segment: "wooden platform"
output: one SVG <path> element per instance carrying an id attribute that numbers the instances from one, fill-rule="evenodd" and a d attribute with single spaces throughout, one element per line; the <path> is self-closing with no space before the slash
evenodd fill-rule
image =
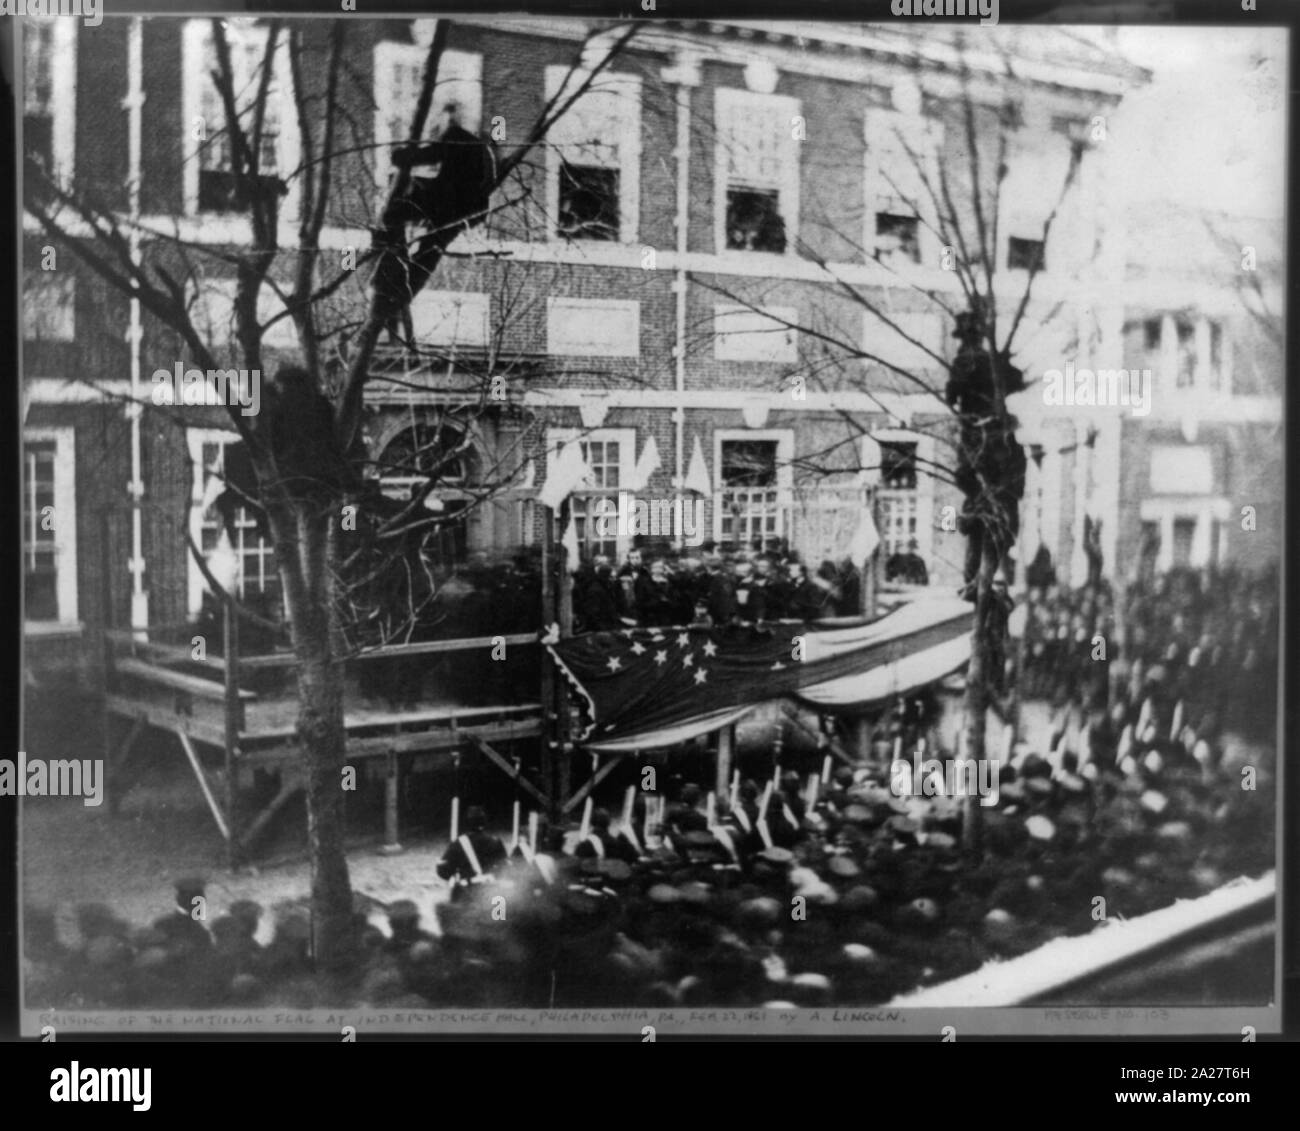
<path id="1" fill-rule="evenodd" d="M 108 632 L 105 643 L 107 679 L 105 739 L 111 809 L 116 810 L 133 777 L 127 764 L 134 745 L 146 727 L 174 734 L 190 763 L 203 796 L 227 845 L 230 864 L 245 855 L 276 813 L 304 788 L 296 731 L 297 697 L 290 677 L 296 659 L 289 653 L 239 657 L 236 634 L 227 622 L 221 657 L 195 657 L 190 647 L 140 639 L 127 632 Z M 432 663 L 439 654 L 487 650 L 502 638 L 483 637 L 374 648 L 350 659 L 345 692 L 346 751 L 349 762 L 385 758 L 386 842 L 390 849 L 398 848 L 397 799 L 400 791 L 401 755 L 445 755 L 449 766 L 467 752 L 488 759 L 544 805 L 551 803 L 547 792 L 522 774 L 520 756 L 508 757 L 497 748 L 542 737 L 544 720 L 541 696 L 517 702 L 464 702 L 448 696 L 432 702 L 424 699 L 403 710 L 363 693 L 352 669 L 371 660 L 415 660 Z M 269 803 L 242 824 L 237 813 L 239 789 L 250 784 L 258 770 L 278 775 L 281 787 Z M 504 636 L 508 648 L 539 647 L 535 634 Z M 130 723 L 125 738 L 115 744 L 107 722 L 113 716 Z"/>

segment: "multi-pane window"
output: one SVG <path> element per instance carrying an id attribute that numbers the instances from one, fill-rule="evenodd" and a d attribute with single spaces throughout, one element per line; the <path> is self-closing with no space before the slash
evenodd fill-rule
<path id="1" fill-rule="evenodd" d="M 1230 387 L 1230 358 L 1226 347 L 1222 322 L 1183 313 L 1145 320 L 1144 344 L 1148 352 L 1158 353 L 1162 374 L 1172 374 L 1175 389 L 1202 389 L 1208 391 Z"/>
<path id="2" fill-rule="evenodd" d="M 897 554 L 917 553 L 920 549 L 920 532 L 921 499 L 918 487 L 917 458 L 919 445 L 915 442 L 881 440 L 879 444 L 880 457 L 878 499 L 882 552 L 886 561 Z"/>
<path id="3" fill-rule="evenodd" d="M 721 245 L 729 250 L 784 253 L 795 238 L 798 215 L 798 143 L 795 139 L 799 102 L 790 98 L 720 88 L 716 93 L 717 139 Z"/>
<path id="4" fill-rule="evenodd" d="M 186 212 L 237 213 L 248 209 L 254 196 L 288 216 L 297 208 L 294 172 L 299 148 L 297 120 L 292 100 L 287 46 L 284 34 L 278 35 L 271 59 L 267 58 L 268 28 L 257 22 L 231 19 L 224 22 L 226 40 L 230 51 L 230 81 L 237 122 L 256 166 L 256 180 L 248 183 L 243 155 L 237 153 L 226 108 L 214 76 L 222 72 L 210 20 L 191 20 L 183 30 L 183 74 L 182 136 L 185 149 L 184 187 Z M 265 100 L 259 99 L 264 75 L 268 75 Z M 262 122 L 258 133 L 259 102 Z"/>
<path id="5" fill-rule="evenodd" d="M 24 437 L 22 476 L 22 540 L 25 618 L 32 622 L 75 623 L 77 616 L 76 541 L 76 501 L 74 485 L 74 433 L 70 427 L 44 430 L 29 430 Z"/>
<path id="6" fill-rule="evenodd" d="M 728 548 L 765 547 L 783 535 L 783 513 L 778 478 L 778 442 L 774 440 L 720 440 L 720 477 L 722 488 L 718 496 L 720 541 Z"/>
<path id="7" fill-rule="evenodd" d="M 619 235 L 619 173 L 617 169 L 578 165 L 561 160 L 560 170 L 558 231 L 569 238 L 599 240 L 617 240 Z"/>
<path id="8" fill-rule="evenodd" d="M 254 601 L 266 612 L 275 612 L 280 602 L 281 586 L 272 543 L 262 535 L 255 512 L 240 499 L 240 490 L 247 492 L 249 475 L 239 474 L 247 460 L 241 442 L 234 434 L 212 431 L 190 430 L 189 439 L 192 458 L 196 460 L 191 528 L 197 543 L 210 568 L 224 555 L 232 555 L 233 561 L 219 564 L 214 573 L 227 575 L 239 600 Z M 198 577 L 191 576 L 191 609 L 197 613 L 206 583 L 194 562 L 191 567 Z"/>
<path id="9" fill-rule="evenodd" d="M 617 440 L 584 440 L 579 443 L 582 455 L 592 473 L 589 491 L 605 492 L 601 495 L 574 495 L 570 506 L 580 552 L 587 560 L 596 555 L 605 555 L 613 562 L 619 559 L 617 524 L 618 491 L 621 485 L 622 443 Z M 602 523 L 597 521 L 602 515 L 607 520 Z"/>
<path id="10" fill-rule="evenodd" d="M 417 45 L 385 42 L 376 46 L 374 55 L 376 170 L 379 185 L 386 185 L 393 167 L 390 160 L 391 144 L 407 142 L 422 83 L 427 50 Z M 436 140 L 444 124 L 446 107 L 455 106 L 459 125 L 470 133 L 478 134 L 482 116 L 481 55 L 445 49 L 440 58 L 430 111 L 426 118 L 423 141 Z"/>
<path id="11" fill-rule="evenodd" d="M 867 245 L 873 258 L 885 263 L 922 262 L 921 217 L 931 210 L 931 194 L 939 191 L 935 178 L 934 160 L 940 144 L 941 125 L 932 119 L 874 109 L 868 113 L 865 130 L 867 211 L 868 221 Z"/>
<path id="12" fill-rule="evenodd" d="M 24 443 L 23 543 L 25 616 L 30 620 L 52 621 L 59 619 L 58 589 L 58 558 L 56 536 L 55 484 L 57 445 L 53 440 Z"/>
<path id="13" fill-rule="evenodd" d="M 635 238 L 639 208 L 640 116 L 641 83 L 637 76 L 606 71 L 597 76 L 589 87 L 552 126 L 548 136 L 548 200 L 553 234 L 559 238 L 627 242 Z M 561 66 L 546 68 L 546 99 L 567 99 L 585 80 L 584 73 Z"/>
<path id="14" fill-rule="evenodd" d="M 431 481 L 435 484 L 422 503 L 425 509 L 444 520 L 434 525 L 423 541 L 424 552 L 431 558 L 443 564 L 460 564 L 467 560 L 469 544 L 468 522 L 472 500 L 464 490 L 470 479 L 472 452 L 470 442 L 464 431 L 446 422 L 430 421 L 417 424 L 401 432 L 386 445 L 379 461 L 381 491 L 388 497 L 401 502 L 409 501 Z"/>
<path id="15" fill-rule="evenodd" d="M 199 210 L 204 211 L 229 211 L 246 209 L 250 202 L 246 188 L 236 174 L 235 149 L 224 103 L 212 74 L 220 70 L 215 43 L 208 37 L 204 53 L 204 80 L 199 87 L 200 109 L 206 141 L 199 148 Z M 255 143 L 256 106 L 264 68 L 268 65 L 265 34 L 239 31 L 227 36 L 230 52 L 232 87 L 240 127 L 251 149 Z M 278 196 L 279 156 L 282 110 L 282 93 L 274 60 L 269 61 L 272 71 L 255 156 L 259 189 Z M 277 39 L 277 56 L 283 49 Z"/>
<path id="16" fill-rule="evenodd" d="M 54 159 L 54 108 L 53 49 L 55 21 L 46 22 L 27 20 L 23 22 L 24 66 L 24 114 L 23 121 L 25 154 L 50 169 Z"/>

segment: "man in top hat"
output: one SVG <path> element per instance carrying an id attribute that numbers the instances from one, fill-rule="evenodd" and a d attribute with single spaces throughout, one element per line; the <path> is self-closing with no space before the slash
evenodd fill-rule
<path id="1" fill-rule="evenodd" d="M 466 886 L 490 881 L 506 862 L 508 856 L 501 840 L 485 831 L 486 815 L 482 807 L 474 806 L 467 810 L 465 818 L 465 832 L 452 842 L 436 870 L 438 875 L 452 885 L 452 897 L 459 898 Z"/>

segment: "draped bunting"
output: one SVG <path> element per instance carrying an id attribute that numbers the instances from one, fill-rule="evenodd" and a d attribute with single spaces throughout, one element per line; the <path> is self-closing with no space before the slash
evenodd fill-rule
<path id="1" fill-rule="evenodd" d="M 762 626 L 647 628 L 586 634 L 546 645 L 577 694 L 584 726 L 577 740 L 593 750 L 647 749 L 674 743 L 730 724 L 763 702 L 789 696 L 823 710 L 863 708 L 955 672 L 968 660 L 972 613 L 969 603 L 946 600 L 913 602 L 875 622 L 847 624 L 777 622 Z"/>

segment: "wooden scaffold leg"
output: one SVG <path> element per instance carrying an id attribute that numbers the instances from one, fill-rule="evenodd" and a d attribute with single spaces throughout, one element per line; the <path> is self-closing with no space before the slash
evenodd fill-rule
<path id="1" fill-rule="evenodd" d="M 386 756 L 386 773 L 384 785 L 385 799 L 385 827 L 384 842 L 380 850 L 383 855 L 394 855 L 404 851 L 399 839 L 399 820 L 400 766 L 397 752 L 390 749 Z"/>

